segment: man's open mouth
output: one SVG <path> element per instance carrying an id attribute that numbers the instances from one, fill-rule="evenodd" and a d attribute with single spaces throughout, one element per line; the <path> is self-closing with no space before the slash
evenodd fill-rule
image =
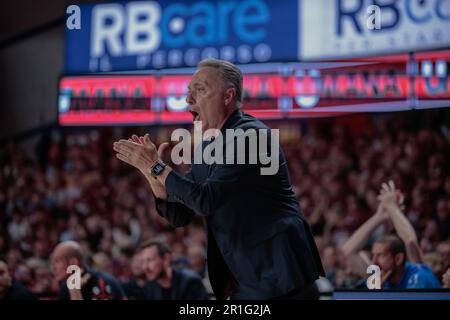
<path id="1" fill-rule="evenodd" d="M 195 111 L 191 110 L 189 112 L 191 113 L 193 117 L 193 121 L 199 121 L 199 113 Z"/>

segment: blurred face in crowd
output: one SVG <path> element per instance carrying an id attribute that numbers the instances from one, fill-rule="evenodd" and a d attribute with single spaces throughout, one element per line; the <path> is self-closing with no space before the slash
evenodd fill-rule
<path id="1" fill-rule="evenodd" d="M 6 263 L 2 261 L 0 261 L 0 293 L 4 292 L 5 290 L 11 286 L 12 279 L 11 278 L 9 272 L 8 267 Z"/>
<path id="2" fill-rule="evenodd" d="M 136 253 L 133 257 L 131 263 L 131 270 L 134 277 L 138 278 L 144 276 L 145 276 L 144 267 L 144 262 L 143 258 L 142 253 Z"/>
<path id="3" fill-rule="evenodd" d="M 227 107 L 231 102 L 232 97 L 228 94 L 232 89 L 225 90 L 223 82 L 218 69 L 211 67 L 203 67 L 198 69 L 193 76 L 188 88 L 188 95 L 186 101 L 189 105 L 189 109 L 193 116 L 193 121 L 202 121 L 202 130 L 204 131 L 211 128 L 221 129 L 220 128 L 226 118 L 228 112 Z"/>
<path id="4" fill-rule="evenodd" d="M 113 272 L 113 268 L 111 260 L 105 253 L 101 252 L 95 254 L 92 259 L 93 261 L 93 268 L 96 270 L 109 273 L 112 274 Z"/>
<path id="5" fill-rule="evenodd" d="M 323 251 L 323 255 L 322 259 L 324 267 L 326 270 L 330 270 L 334 268 L 335 267 L 337 262 L 337 258 L 336 249 L 332 246 L 327 246 Z"/>
<path id="6" fill-rule="evenodd" d="M 63 246 L 58 245 L 55 249 L 50 258 L 51 262 L 51 269 L 54 276 L 57 281 L 65 280 L 68 276 L 67 270 L 68 266 L 73 265 L 80 265 L 80 261 L 74 257 L 69 257 L 67 250 L 68 249 Z"/>
<path id="7" fill-rule="evenodd" d="M 141 253 L 143 261 L 144 271 L 147 279 L 152 281 L 156 281 L 166 276 L 167 269 L 170 267 L 171 259 L 171 254 L 165 254 L 164 256 L 160 256 L 157 246 L 151 246 L 144 249 Z"/>
<path id="8" fill-rule="evenodd" d="M 28 284 L 30 283 L 32 279 L 31 272 L 29 268 L 29 267 L 24 264 L 21 264 L 17 266 L 14 272 L 14 277 L 17 281 L 22 283 L 23 284 Z"/>
<path id="9" fill-rule="evenodd" d="M 199 246 L 193 246 L 188 249 L 188 251 L 187 256 L 189 261 L 189 265 L 191 269 L 197 272 L 202 272 L 205 266 L 205 259 L 204 255 L 203 248 Z"/>
<path id="10" fill-rule="evenodd" d="M 445 270 L 449 268 L 450 268 L 450 242 L 444 242 L 446 243 L 442 243 L 437 246 L 437 251 L 439 254 L 442 260 L 442 266 Z"/>
<path id="11" fill-rule="evenodd" d="M 392 252 L 390 251 L 389 244 L 380 242 L 374 242 L 372 249 L 372 263 L 379 266 L 381 270 L 382 275 L 390 271 L 394 272 L 398 270 L 402 266 L 404 262 L 404 255 L 401 253 L 399 253 L 394 256 Z"/>

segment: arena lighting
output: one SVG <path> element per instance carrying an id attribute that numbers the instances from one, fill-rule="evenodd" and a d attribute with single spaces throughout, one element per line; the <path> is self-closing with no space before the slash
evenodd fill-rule
<path id="1" fill-rule="evenodd" d="M 377 59 L 360 59 L 349 61 L 309 63 L 267 64 L 244 65 L 244 110 L 263 119 L 273 119 L 340 115 L 356 112 L 383 112 L 409 110 L 415 108 L 437 108 L 450 106 L 450 79 L 448 75 L 450 56 L 450 50 L 415 54 L 414 56 L 402 55 Z M 189 82 L 193 73 L 183 72 L 177 74 L 172 71 L 148 74 L 110 74 L 90 76 L 72 76 L 64 77 L 60 79 L 58 107 L 60 125 L 150 124 L 163 123 L 186 123 L 192 121 L 185 102 Z"/>

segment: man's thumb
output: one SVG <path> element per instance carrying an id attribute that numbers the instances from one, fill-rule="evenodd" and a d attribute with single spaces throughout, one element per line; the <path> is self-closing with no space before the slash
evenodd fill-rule
<path id="1" fill-rule="evenodd" d="M 148 145 L 149 143 L 150 145 L 151 140 L 150 142 L 149 134 L 148 133 L 144 135 L 144 144 Z"/>
<path id="2" fill-rule="evenodd" d="M 168 142 L 165 142 L 161 144 L 160 145 L 158 149 L 158 153 L 159 157 L 165 156 L 164 155 L 165 153 L 168 149 L 170 145 Z"/>

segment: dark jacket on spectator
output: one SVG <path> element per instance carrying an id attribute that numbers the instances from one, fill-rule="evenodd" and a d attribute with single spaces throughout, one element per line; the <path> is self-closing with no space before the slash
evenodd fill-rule
<path id="1" fill-rule="evenodd" d="M 208 300 L 208 295 L 200 277 L 192 271 L 181 269 L 173 269 L 172 274 L 172 283 L 171 288 L 165 289 L 160 286 L 156 281 L 149 281 L 145 288 L 145 299 L 148 300 Z"/>
<path id="2" fill-rule="evenodd" d="M 113 276 L 107 273 L 95 271 L 88 268 L 86 268 L 86 272 L 90 273 L 90 277 L 86 284 L 81 288 L 81 292 L 84 300 L 125 300 L 126 298 L 125 294 L 119 281 Z M 59 298 L 61 300 L 70 300 L 70 295 L 65 281 L 61 282 Z"/>
<path id="3" fill-rule="evenodd" d="M 7 289 L 6 293 L 2 300 L 36 300 L 37 298 L 34 294 L 29 291 L 26 287 L 19 283 L 13 280 L 11 286 Z"/>

